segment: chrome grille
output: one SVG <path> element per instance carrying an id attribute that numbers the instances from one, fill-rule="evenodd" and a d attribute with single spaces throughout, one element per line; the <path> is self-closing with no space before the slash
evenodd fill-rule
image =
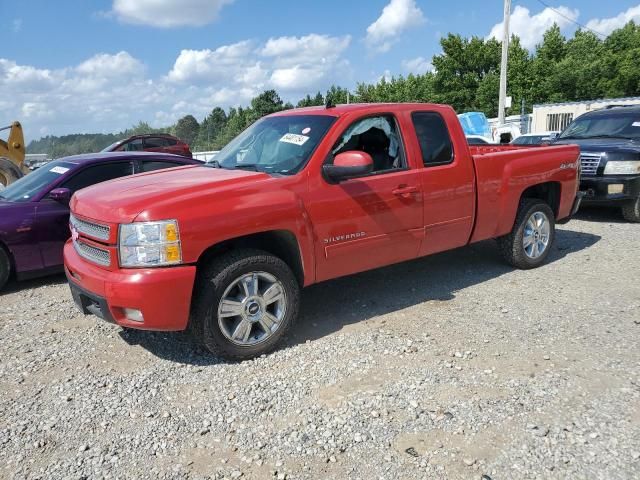
<path id="1" fill-rule="evenodd" d="M 581 168 L 581 174 L 584 176 L 595 176 L 601 160 L 602 154 L 600 153 L 591 153 L 585 152 L 580 154 Z"/>
<path id="2" fill-rule="evenodd" d="M 78 254 L 82 257 L 96 264 L 108 267 L 111 265 L 111 256 L 109 251 L 94 247 L 83 242 L 79 240 L 74 240 L 73 244 Z"/>
<path id="3" fill-rule="evenodd" d="M 110 237 L 110 227 L 105 225 L 89 222 L 79 219 L 72 215 L 70 215 L 70 222 L 78 232 L 97 239 L 105 241 L 108 241 Z"/>

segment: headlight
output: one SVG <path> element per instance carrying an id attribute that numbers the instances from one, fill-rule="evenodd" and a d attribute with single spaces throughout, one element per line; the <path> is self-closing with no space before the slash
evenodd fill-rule
<path id="1" fill-rule="evenodd" d="M 142 267 L 172 265 L 181 263 L 182 259 L 178 225 L 176 220 L 167 220 L 154 222 L 141 222 L 120 225 L 118 246 L 121 267 Z"/>
<path id="2" fill-rule="evenodd" d="M 605 167 L 604 174 L 607 175 L 631 175 L 640 173 L 640 161 L 608 161 Z"/>

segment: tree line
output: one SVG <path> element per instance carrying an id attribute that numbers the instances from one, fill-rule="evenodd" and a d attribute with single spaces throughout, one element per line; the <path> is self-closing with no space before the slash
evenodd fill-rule
<path id="1" fill-rule="evenodd" d="M 591 31 L 577 30 L 571 38 L 565 38 L 556 24 L 546 31 L 540 44 L 531 52 L 522 47 L 518 36 L 513 36 L 509 46 L 508 93 L 514 99 L 507 114 L 519 114 L 523 100 L 528 113 L 534 104 L 632 96 L 640 96 L 640 27 L 632 21 L 603 39 Z M 428 102 L 450 104 L 459 112 L 480 111 L 491 117 L 497 117 L 501 44 L 496 39 L 466 38 L 456 34 L 449 34 L 439 41 L 443 52 L 432 57 L 433 71 L 418 75 L 396 76 L 373 83 L 358 83 L 354 91 L 334 85 L 324 94 L 307 95 L 294 106 L 299 107 L 323 105 L 329 100 L 334 104 L 353 102 Z M 29 144 L 28 153 L 48 153 L 54 158 L 73 154 L 98 151 L 117 140 L 134 134 L 164 132 L 173 134 L 190 144 L 193 151 L 220 149 L 250 124 L 265 115 L 294 107 L 291 103 L 283 101 L 275 90 L 268 90 L 253 98 L 247 107 L 232 107 L 227 111 L 217 106 L 200 122 L 189 114 L 167 128 L 155 129 L 143 122 L 118 134 L 88 134 L 45 137 Z"/>

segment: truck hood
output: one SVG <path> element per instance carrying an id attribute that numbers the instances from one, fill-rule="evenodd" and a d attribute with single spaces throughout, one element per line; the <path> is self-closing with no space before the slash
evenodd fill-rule
<path id="1" fill-rule="evenodd" d="M 72 197 L 71 208 L 74 213 L 80 216 L 108 223 L 129 223 L 134 221 L 138 215 L 151 206 L 156 207 L 164 202 L 175 202 L 189 197 L 200 198 L 210 194 L 238 188 L 271 177 L 265 173 L 240 170 L 231 170 L 200 166 L 187 166 L 135 175 L 98 184 L 79 191 Z"/>
<path id="2" fill-rule="evenodd" d="M 570 139 L 564 140 L 560 139 L 552 143 L 555 145 L 562 144 L 575 144 L 579 146 L 581 151 L 596 152 L 627 153 L 631 153 L 636 155 L 640 155 L 640 142 L 634 140 L 610 138 L 598 138 L 594 139 Z"/>

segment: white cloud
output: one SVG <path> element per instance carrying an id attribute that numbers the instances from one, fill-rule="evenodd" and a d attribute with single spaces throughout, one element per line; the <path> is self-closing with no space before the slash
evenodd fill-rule
<path id="1" fill-rule="evenodd" d="M 532 50 L 537 44 L 541 42 L 544 34 L 554 23 L 558 24 L 561 30 L 565 30 L 579 17 L 579 11 L 564 6 L 554 7 L 554 10 L 547 8 L 536 14 L 532 15 L 529 9 L 518 4 L 512 12 L 510 20 L 510 33 L 516 35 L 520 38 L 522 46 L 530 50 Z M 487 38 L 494 38 L 502 42 L 503 30 L 503 21 L 493 26 Z"/>
<path id="2" fill-rule="evenodd" d="M 416 5 L 415 0 L 391 0 L 389 4 L 385 6 L 380 16 L 375 22 L 368 26 L 365 41 L 370 48 L 379 52 L 384 52 L 388 51 L 398 38 L 401 33 L 407 29 L 421 25 L 425 22 L 425 18 L 421 9 Z"/>
<path id="3" fill-rule="evenodd" d="M 175 82 L 192 82 L 196 81 L 214 82 L 241 74 L 243 70 L 256 67 L 250 58 L 252 47 L 251 41 L 243 41 L 237 43 L 220 47 L 214 50 L 207 49 L 201 50 L 182 50 L 168 75 L 168 79 Z"/>
<path id="4" fill-rule="evenodd" d="M 589 28 L 601 34 L 608 35 L 613 31 L 624 26 L 627 23 L 632 20 L 639 24 L 640 20 L 640 4 L 639 4 L 613 17 L 601 19 L 592 19 L 585 25 Z"/>
<path id="5" fill-rule="evenodd" d="M 320 61 L 326 63 L 335 61 L 343 52 L 349 46 L 351 39 L 350 35 L 339 37 L 333 37 L 326 35 L 312 34 L 300 37 L 288 36 L 276 38 L 270 38 L 260 52 L 262 56 L 274 58 L 278 66 L 291 66 L 308 63 L 317 63 Z"/>
<path id="6" fill-rule="evenodd" d="M 134 58 L 126 51 L 121 51 L 115 55 L 105 54 L 104 53 L 95 55 L 82 63 L 76 67 L 76 71 L 81 75 L 101 77 L 111 77 L 138 76 L 144 74 L 144 65 L 138 60 Z"/>
<path id="7" fill-rule="evenodd" d="M 224 6 L 233 2 L 235 0 L 113 0 L 112 13 L 121 21 L 127 23 L 147 25 L 164 28 L 188 26 L 202 26 L 212 22 L 217 18 L 220 11 Z"/>
<path id="8" fill-rule="evenodd" d="M 272 62 L 273 70 L 270 77 L 271 86 L 284 91 L 300 91 L 310 89 L 328 80 L 330 76 L 342 73 L 348 67 L 348 63 L 340 59 L 342 54 L 348 47 L 351 41 L 351 36 L 335 37 L 324 35 L 311 34 L 303 37 L 288 37 L 270 38 L 260 51 L 261 55 Z"/>
<path id="9" fill-rule="evenodd" d="M 23 22 L 22 19 L 18 18 L 12 21 L 12 29 L 14 33 L 17 33 L 21 31 Z"/>
<path id="10" fill-rule="evenodd" d="M 402 66 L 405 71 L 409 73 L 418 74 L 422 74 L 433 71 L 434 69 L 433 65 L 426 58 L 422 57 L 415 57 L 417 58 L 402 61 Z"/>

